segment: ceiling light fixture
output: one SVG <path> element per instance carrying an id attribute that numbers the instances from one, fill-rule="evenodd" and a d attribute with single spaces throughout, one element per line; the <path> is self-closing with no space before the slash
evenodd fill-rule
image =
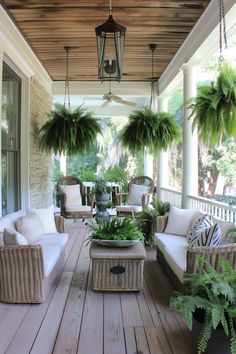
<path id="1" fill-rule="evenodd" d="M 96 37 L 97 39 L 98 61 L 98 79 L 102 81 L 109 80 L 113 80 L 120 81 L 122 76 L 122 68 L 126 28 L 114 21 L 112 14 L 112 1 L 110 0 L 109 16 L 107 21 L 99 26 L 95 28 Z"/>

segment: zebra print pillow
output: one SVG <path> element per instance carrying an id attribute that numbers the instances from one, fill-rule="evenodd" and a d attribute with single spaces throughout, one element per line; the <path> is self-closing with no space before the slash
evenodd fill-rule
<path id="1" fill-rule="evenodd" d="M 208 214 L 205 214 L 196 220 L 192 225 L 189 231 L 188 230 L 187 239 L 187 240 L 190 245 L 193 235 L 194 234 L 199 231 L 203 230 L 206 228 L 208 228 L 214 224 L 212 216 Z"/>
<path id="2" fill-rule="evenodd" d="M 208 246 L 215 246 L 219 245 L 221 238 L 221 232 L 219 224 L 216 224 L 204 229 L 198 230 L 197 230 L 193 233 L 191 241 L 189 245 L 191 246 L 189 247 Z"/>

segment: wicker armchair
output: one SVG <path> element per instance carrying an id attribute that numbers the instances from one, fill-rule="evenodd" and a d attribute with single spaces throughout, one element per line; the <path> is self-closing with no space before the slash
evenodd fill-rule
<path id="1" fill-rule="evenodd" d="M 71 176 L 64 176 L 59 179 L 57 185 L 57 189 L 60 194 L 60 200 L 61 216 L 68 218 L 74 218 L 72 219 L 80 218 L 84 219 L 85 218 L 91 218 L 93 215 L 93 208 L 94 202 L 93 195 L 84 193 L 84 186 L 81 180 L 75 177 Z M 82 205 L 82 200 L 85 198 L 89 205 Z M 71 188 L 72 185 L 75 188 Z"/>
<path id="2" fill-rule="evenodd" d="M 117 205 L 116 207 L 118 216 L 125 216 L 130 215 L 134 218 L 137 213 L 147 207 L 150 201 L 150 197 L 153 192 L 155 187 L 154 182 L 150 177 L 146 176 L 137 176 L 130 181 L 128 185 L 128 193 L 117 193 L 116 196 Z M 124 204 L 122 199 L 125 195 L 127 198 L 127 202 L 128 203 Z"/>

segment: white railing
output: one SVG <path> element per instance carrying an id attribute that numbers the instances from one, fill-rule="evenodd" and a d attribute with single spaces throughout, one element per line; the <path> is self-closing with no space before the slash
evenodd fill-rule
<path id="1" fill-rule="evenodd" d="M 169 189 L 165 188 L 161 188 L 161 199 L 164 201 L 168 202 L 173 205 L 177 207 L 181 207 L 182 201 L 182 193 L 176 190 Z"/>
<path id="2" fill-rule="evenodd" d="M 189 208 L 193 209 L 198 210 L 204 213 L 208 213 L 224 221 L 233 222 L 236 226 L 236 206 L 230 206 L 224 203 L 209 199 L 198 196 L 188 195 L 189 204 Z M 161 200 L 169 202 L 174 206 L 181 207 L 182 193 L 175 190 L 165 188 L 161 188 Z"/>
<path id="3" fill-rule="evenodd" d="M 203 212 L 208 213 L 222 220 L 231 222 L 236 223 L 236 207 L 234 206 L 230 206 L 224 203 L 201 197 L 195 196 L 188 196 L 189 200 L 189 204 L 190 208 L 195 209 L 196 209 Z"/>

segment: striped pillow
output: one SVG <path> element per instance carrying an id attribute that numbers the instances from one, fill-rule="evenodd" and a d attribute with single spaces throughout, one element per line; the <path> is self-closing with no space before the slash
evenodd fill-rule
<path id="1" fill-rule="evenodd" d="M 207 228 L 208 228 L 214 224 L 212 216 L 208 214 L 205 214 L 193 222 L 193 223 L 187 234 L 187 240 L 190 245 L 192 238 L 195 233 L 203 230 Z"/>
<path id="2" fill-rule="evenodd" d="M 204 229 L 196 230 L 193 235 L 190 243 L 190 247 L 207 246 L 216 246 L 220 244 L 221 237 L 221 233 L 219 224 L 215 224 L 215 225 L 208 227 Z"/>

